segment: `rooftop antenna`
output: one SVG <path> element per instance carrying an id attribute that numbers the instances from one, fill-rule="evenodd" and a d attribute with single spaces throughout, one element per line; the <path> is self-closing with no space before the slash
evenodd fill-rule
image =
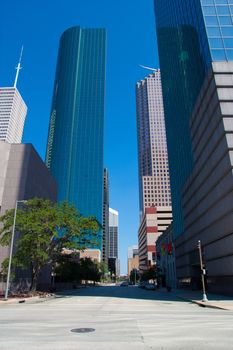
<path id="1" fill-rule="evenodd" d="M 21 65 L 22 56 L 23 52 L 23 46 L 22 46 L 19 60 L 18 64 L 16 68 L 16 75 L 14 83 L 14 87 L 15 89 L 17 84 L 19 72 L 22 68 Z"/>
<path id="2" fill-rule="evenodd" d="M 145 69 L 150 70 L 154 72 L 158 71 L 157 70 L 156 68 L 146 67 L 148 66 L 138 65 L 141 67 Z"/>

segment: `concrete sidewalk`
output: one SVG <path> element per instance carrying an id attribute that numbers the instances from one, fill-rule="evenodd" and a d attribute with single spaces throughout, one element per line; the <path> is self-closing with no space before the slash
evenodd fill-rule
<path id="1" fill-rule="evenodd" d="M 0 306 L 8 304 L 15 304 L 29 302 L 41 302 L 49 300 L 55 298 L 56 296 L 52 294 L 49 294 L 45 296 L 39 296 L 25 297 L 27 298 L 21 297 L 13 297 L 15 298 L 9 297 L 9 299 L 7 300 L 2 299 L 4 298 L 0 298 Z"/>
<path id="2" fill-rule="evenodd" d="M 202 299 L 203 295 L 201 291 L 195 291 L 180 289 L 176 289 L 170 292 L 169 293 L 170 293 L 181 299 L 195 303 L 203 307 L 214 308 L 226 310 L 233 311 L 233 297 L 207 293 L 208 302 L 202 302 Z M 159 291 L 163 291 L 164 293 L 168 293 L 165 289 L 159 289 Z"/>

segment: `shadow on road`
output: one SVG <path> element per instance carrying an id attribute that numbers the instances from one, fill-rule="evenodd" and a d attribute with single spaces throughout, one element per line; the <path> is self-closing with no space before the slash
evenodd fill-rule
<path id="1" fill-rule="evenodd" d="M 133 286 L 128 287 L 112 286 L 100 286 L 96 287 L 90 287 L 73 290 L 65 291 L 57 293 L 57 297 L 70 297 L 74 296 L 105 297 L 119 298 L 130 299 L 153 300 L 166 301 L 166 302 L 170 301 L 185 302 L 185 301 L 177 297 L 171 292 L 160 291 L 158 290 L 154 291 L 154 290 L 150 291 L 138 288 Z"/>

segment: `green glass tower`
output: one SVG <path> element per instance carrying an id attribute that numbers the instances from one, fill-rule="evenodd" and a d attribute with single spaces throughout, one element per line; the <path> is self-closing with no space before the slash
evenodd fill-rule
<path id="1" fill-rule="evenodd" d="M 182 204 L 182 189 L 193 168 L 193 155 L 190 131 L 190 117 L 205 78 L 210 70 L 213 61 L 229 61 L 233 59 L 233 0 L 154 0 L 156 26 L 163 92 L 170 171 L 172 195 L 173 217 L 173 227 L 175 238 L 184 233 L 184 222 Z"/>
<path id="2" fill-rule="evenodd" d="M 95 216 L 102 225 L 103 199 L 103 145 L 105 81 L 106 39 L 105 29 L 82 29 L 78 26 L 70 28 L 63 33 L 60 41 L 51 112 L 46 158 L 47 165 L 58 184 L 58 201 L 65 200 L 75 205 L 82 215 L 89 216 Z M 98 247 L 101 249 L 101 242 Z"/>

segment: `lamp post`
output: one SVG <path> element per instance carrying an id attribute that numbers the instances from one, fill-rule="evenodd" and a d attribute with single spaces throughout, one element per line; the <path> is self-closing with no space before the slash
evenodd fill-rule
<path id="1" fill-rule="evenodd" d="M 205 302 L 209 301 L 208 300 L 206 293 L 205 282 L 204 276 L 205 274 L 205 270 L 203 264 L 202 255 L 201 242 L 199 239 L 198 243 L 198 247 L 200 260 L 201 274 L 202 281 L 203 293 L 203 297 L 202 301 Z"/>
<path id="2" fill-rule="evenodd" d="M 5 297 L 4 299 L 5 301 L 8 300 L 9 287 L 10 279 L 11 268 L 12 260 L 13 248 L 15 232 L 16 220 L 18 205 L 18 203 L 25 202 L 27 202 L 24 200 L 17 200 L 16 202 L 14 214 L 14 218 L 12 232 L 11 242 L 10 249 L 9 262 L 8 267 L 7 280 L 5 293 Z"/>

